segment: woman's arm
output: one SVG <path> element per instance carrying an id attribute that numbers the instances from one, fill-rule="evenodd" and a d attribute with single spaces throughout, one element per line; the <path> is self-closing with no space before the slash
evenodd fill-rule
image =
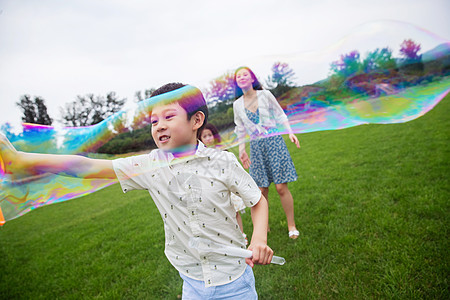
<path id="1" fill-rule="evenodd" d="M 251 163 L 248 155 L 245 150 L 246 146 L 245 139 L 245 129 L 244 124 L 240 116 L 239 115 L 239 110 L 242 109 L 236 101 L 233 105 L 234 118 L 234 122 L 236 126 L 235 128 L 235 132 L 237 136 L 239 144 L 239 157 L 245 169 L 248 169 Z"/>
<path id="2" fill-rule="evenodd" d="M 271 107 L 274 115 L 277 121 L 279 122 L 281 121 L 287 131 L 289 135 L 289 139 L 295 144 L 297 148 L 300 148 L 300 145 L 298 139 L 293 132 L 288 120 L 288 118 L 276 99 L 270 91 L 267 91 L 267 96 L 269 103 L 269 107 Z"/>
<path id="3" fill-rule="evenodd" d="M 0 133 L 0 154 L 3 164 L 6 173 L 14 175 L 36 175 L 44 173 L 51 173 L 82 178 L 116 179 L 116 175 L 112 165 L 112 161 L 100 159 L 92 159 L 76 155 L 67 155 L 45 154 L 29 153 L 17 151 L 14 147 L 4 135 Z"/>
<path id="4" fill-rule="evenodd" d="M 288 131 L 289 135 L 289 139 L 295 144 L 297 148 L 300 148 L 299 140 L 293 132 L 288 121 L 285 121 L 284 124 L 283 124 Z"/>
<path id="5" fill-rule="evenodd" d="M 246 144 L 247 143 L 243 142 L 239 144 L 239 157 L 242 163 L 244 168 L 247 169 L 248 169 L 251 163 L 250 159 L 245 149 L 246 148 Z"/>

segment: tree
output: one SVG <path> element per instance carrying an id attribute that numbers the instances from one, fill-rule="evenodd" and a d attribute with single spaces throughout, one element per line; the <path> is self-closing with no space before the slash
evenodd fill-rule
<path id="1" fill-rule="evenodd" d="M 421 47 L 420 44 L 416 44 L 412 39 L 407 39 L 409 40 L 404 40 L 400 46 L 400 53 L 404 56 L 407 61 L 413 62 L 417 62 L 421 60 L 421 55 L 416 54 L 420 51 Z"/>
<path id="2" fill-rule="evenodd" d="M 271 68 L 272 74 L 268 76 L 266 83 L 271 91 L 276 98 L 280 96 L 295 86 L 293 79 L 295 78 L 295 72 L 291 69 L 287 63 L 275 62 Z"/>
<path id="3" fill-rule="evenodd" d="M 208 103 L 227 102 L 233 99 L 235 95 L 234 86 L 234 74 L 228 72 L 210 82 L 211 86 L 205 93 L 206 98 Z"/>
<path id="4" fill-rule="evenodd" d="M 35 96 L 33 101 L 30 95 L 23 95 L 20 99 L 21 100 L 15 103 L 22 109 L 23 114 L 22 121 L 26 123 L 30 123 L 46 125 L 52 125 L 53 120 L 48 114 L 44 99 L 38 96 Z"/>
<path id="5" fill-rule="evenodd" d="M 345 78 L 352 76 L 356 74 L 360 71 L 362 67 L 360 61 L 360 55 L 358 51 L 354 50 L 347 54 L 343 54 L 338 61 L 335 61 L 331 63 L 331 69 L 334 74 L 341 76 Z"/>
<path id="6" fill-rule="evenodd" d="M 386 48 L 378 49 L 368 53 L 366 57 L 362 63 L 362 67 L 365 73 L 372 71 L 377 70 L 387 70 L 396 68 L 396 63 L 392 56 L 392 50 L 387 47 Z"/>
<path id="7" fill-rule="evenodd" d="M 139 102 L 146 99 L 150 98 L 151 94 L 156 90 L 155 88 L 151 88 L 143 91 L 143 93 L 140 91 L 136 91 L 135 94 L 135 101 L 138 102 Z"/>
<path id="8" fill-rule="evenodd" d="M 97 124 L 116 112 L 120 111 L 126 100 L 126 98 L 122 99 L 117 99 L 115 92 L 109 92 L 106 97 L 100 96 L 94 96 L 94 94 L 88 94 L 84 96 L 80 96 L 78 95 L 76 100 L 65 105 L 65 108 L 60 109 L 64 125 L 77 127 Z"/>
<path id="9" fill-rule="evenodd" d="M 51 125 L 53 120 L 52 120 L 48 114 L 44 99 L 40 98 L 41 97 L 36 97 L 35 99 L 35 103 L 37 107 L 37 116 L 36 123 L 39 124 L 47 125 Z"/>

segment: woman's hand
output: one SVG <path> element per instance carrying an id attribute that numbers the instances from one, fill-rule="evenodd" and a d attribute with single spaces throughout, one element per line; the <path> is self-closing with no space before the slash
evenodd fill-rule
<path id="1" fill-rule="evenodd" d="M 248 155 L 245 150 L 244 150 L 240 152 L 239 157 L 242 163 L 244 168 L 247 169 L 248 169 L 251 163 L 249 158 Z"/>
<path id="2" fill-rule="evenodd" d="M 291 133 L 290 132 L 289 137 L 292 143 L 293 142 L 297 147 L 298 148 L 300 148 L 300 145 L 298 139 L 295 134 Z"/>

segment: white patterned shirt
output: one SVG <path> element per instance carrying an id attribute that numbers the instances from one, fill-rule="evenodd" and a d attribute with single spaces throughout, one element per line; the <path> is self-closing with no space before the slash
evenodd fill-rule
<path id="1" fill-rule="evenodd" d="M 254 181 L 238 162 L 233 153 L 205 147 L 200 141 L 195 155 L 181 159 L 175 159 L 172 154 L 158 149 L 152 151 L 148 154 L 114 160 L 113 166 L 123 191 L 125 192 L 135 189 L 147 189 L 156 205 L 164 222 L 165 234 L 165 255 L 176 269 L 185 276 L 198 280 L 204 281 L 206 287 L 226 284 L 237 279 L 244 273 L 246 266 L 245 259 L 211 252 L 198 251 L 188 246 L 189 238 L 194 237 L 199 237 L 224 245 L 245 248 L 245 241 L 236 220 L 236 212 L 230 200 L 231 193 L 240 196 L 248 208 L 255 205 L 261 197 L 261 192 Z"/>

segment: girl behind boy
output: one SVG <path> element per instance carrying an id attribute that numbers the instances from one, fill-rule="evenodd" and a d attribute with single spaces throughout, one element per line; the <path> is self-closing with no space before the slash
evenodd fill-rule
<path id="1" fill-rule="evenodd" d="M 207 123 L 204 128 L 200 132 L 200 141 L 204 143 L 206 147 L 216 148 L 220 148 L 220 144 L 222 140 L 217 128 L 211 123 Z M 240 213 L 245 213 L 245 209 L 246 207 L 244 203 L 241 198 L 231 193 L 231 201 L 236 211 L 236 219 L 239 225 L 247 246 L 248 240 L 246 235 L 243 229 L 243 222 Z"/>

